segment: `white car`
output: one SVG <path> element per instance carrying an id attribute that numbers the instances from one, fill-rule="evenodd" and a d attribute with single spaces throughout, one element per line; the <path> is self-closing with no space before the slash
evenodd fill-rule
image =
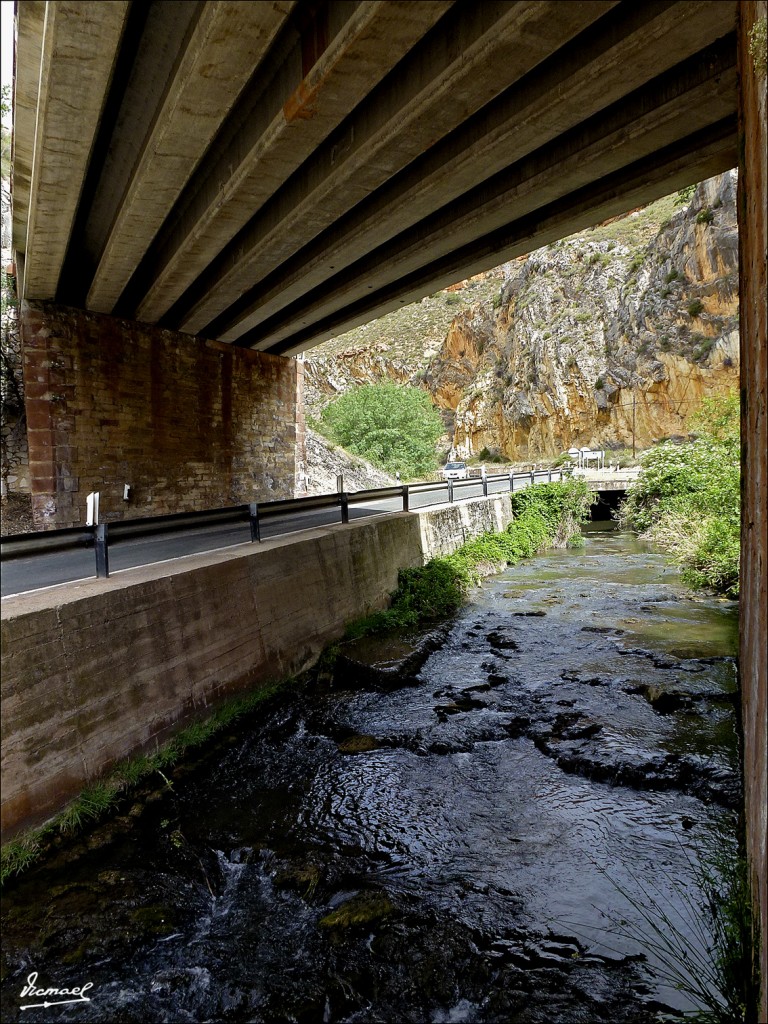
<path id="1" fill-rule="evenodd" d="M 447 480 L 468 479 L 468 469 L 466 463 L 462 462 L 448 462 L 442 470 L 443 479 Z"/>

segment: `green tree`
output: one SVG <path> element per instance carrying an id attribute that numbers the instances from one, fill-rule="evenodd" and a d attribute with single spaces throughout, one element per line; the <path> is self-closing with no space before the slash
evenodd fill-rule
<path id="1" fill-rule="evenodd" d="M 324 409 L 321 418 L 322 429 L 330 438 L 352 453 L 361 456 L 389 473 L 399 472 L 407 479 L 435 470 L 437 463 L 435 445 L 443 430 L 442 418 L 425 392 L 417 388 L 388 383 L 361 386 L 347 392 Z"/>
<path id="2" fill-rule="evenodd" d="M 735 392 L 727 396 L 704 401 L 692 424 L 698 435 L 692 443 L 680 445 L 668 442 L 646 452 L 641 458 L 642 471 L 638 482 L 629 492 L 620 517 L 622 524 L 642 533 L 670 552 L 681 567 L 683 580 L 693 587 L 708 587 L 729 596 L 737 596 L 739 589 L 740 505 L 739 400 Z"/>
<path id="3" fill-rule="evenodd" d="M 697 187 L 696 183 L 693 183 L 679 190 L 674 201 L 674 206 L 685 206 L 689 204 Z"/>

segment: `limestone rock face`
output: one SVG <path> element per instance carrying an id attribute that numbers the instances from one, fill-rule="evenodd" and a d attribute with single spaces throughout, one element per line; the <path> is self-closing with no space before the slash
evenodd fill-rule
<path id="1" fill-rule="evenodd" d="M 355 347 L 334 356 L 314 355 L 305 362 L 304 373 L 305 409 L 311 416 L 317 416 L 330 401 L 356 386 L 393 380 L 399 383 L 410 383 L 415 369 L 406 362 L 386 355 L 387 347 L 379 342 L 368 347 Z"/>
<path id="2" fill-rule="evenodd" d="M 701 183 L 687 209 L 677 212 L 642 249 L 606 236 L 611 225 L 541 249 L 511 265 L 496 315 L 478 307 L 455 319 L 442 350 L 430 365 L 424 382 L 440 406 L 454 412 L 453 445 L 459 457 L 472 457 L 484 449 L 512 460 L 554 456 L 574 445 L 645 447 L 662 437 L 688 433 L 688 419 L 704 397 L 738 387 L 738 266 L 734 173 Z"/>
<path id="3" fill-rule="evenodd" d="M 485 288 L 484 299 L 454 316 L 438 352 L 430 336 L 420 358 L 397 352 L 389 332 L 386 342 L 358 345 L 331 357 L 316 349 L 304 366 L 308 413 L 316 415 L 333 396 L 358 384 L 389 380 L 425 387 L 445 416 L 447 439 L 459 458 L 479 455 L 484 449 L 516 462 L 558 455 L 572 446 L 645 448 L 662 437 L 688 434 L 688 422 L 703 398 L 739 387 L 738 250 L 735 171 L 699 184 L 686 207 L 667 202 L 667 221 L 660 224 L 642 210 L 551 245 L 453 288 L 468 303 L 474 288 Z M 455 303 L 458 297 L 441 293 L 441 302 Z"/>

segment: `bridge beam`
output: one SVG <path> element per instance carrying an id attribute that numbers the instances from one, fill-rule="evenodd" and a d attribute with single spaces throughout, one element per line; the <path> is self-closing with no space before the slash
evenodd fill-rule
<path id="1" fill-rule="evenodd" d="M 226 250 L 210 267 L 216 286 L 204 299 L 198 294 L 176 305 L 168 324 L 265 349 L 291 333 L 282 324 L 310 325 L 323 317 L 322 309 L 339 309 L 338 288 L 342 289 L 349 304 L 403 275 L 390 261 L 426 268 L 411 296 L 417 299 L 443 285 L 425 270 L 450 249 L 456 250 L 494 228 L 517 221 L 574 189 L 733 112 L 735 89 L 733 40 L 716 45 L 724 27 L 721 8 L 690 9 L 638 7 L 613 11 L 596 24 L 585 24 L 586 5 L 560 5 L 554 22 L 544 4 L 534 5 L 541 21 L 526 27 L 537 32 L 533 67 L 503 57 L 510 44 L 503 30 L 519 42 L 520 25 L 499 26 L 496 51 L 484 52 L 486 64 L 493 60 L 510 76 L 497 78 L 498 95 L 477 112 L 465 107 L 461 122 L 432 144 L 424 146 L 422 122 L 400 133 L 419 146 L 411 163 L 368 192 L 353 209 L 337 206 L 327 229 L 294 253 L 273 245 L 261 246 L 263 225 L 256 219 L 238 239 L 239 263 Z M 248 267 L 255 284 L 228 297 L 228 282 L 240 267 Z M 698 57 L 688 18 L 697 17 L 698 43 L 716 47 L 715 66 Z M 448 283 L 490 265 L 487 254 L 473 267 L 461 265 Z M 606 86 L 607 70 L 622 64 L 626 69 L 620 80 Z M 707 168 L 710 174 L 734 165 L 735 151 L 730 156 Z M 552 54 L 554 35 L 569 37 L 569 44 Z M 396 307 L 398 300 L 376 304 L 376 316 Z M 647 188 L 645 198 L 655 198 L 673 185 Z M 303 300 L 325 295 L 321 310 Z M 438 78 L 429 92 L 443 99 Z M 674 50 L 661 44 L 673 35 L 678 42 Z M 649 70 L 655 59 L 659 74 L 649 82 Z M 201 315 L 219 310 L 220 315 L 210 322 Z M 613 213 L 624 212 L 630 204 L 622 201 Z M 500 253 L 489 258 L 495 264 L 507 257 Z M 585 226 L 574 221 L 565 232 Z M 586 110 L 599 112 L 585 120 Z M 352 323 L 354 314 L 338 322 Z M 669 54 L 660 64 L 659 52 Z"/>
<path id="2" fill-rule="evenodd" d="M 416 297 L 681 186 L 734 165 L 736 139 L 735 6 L 732 0 L 648 0 L 644 4 L 599 0 L 567 5 L 560 0 L 433 0 L 429 3 L 406 0 L 287 0 L 249 5 L 224 0 L 108 5 L 92 0 L 44 4 L 19 0 L 20 56 L 17 84 L 18 179 L 15 191 L 17 263 L 35 270 L 22 280 L 22 295 L 160 324 L 168 328 L 275 353 L 299 351 Z M 68 99 L 78 87 L 51 40 L 70 31 L 63 22 L 101 18 L 118 7 L 125 14 L 119 32 L 116 16 L 87 42 L 99 56 L 84 75 L 86 123 L 70 125 Z M 74 177 L 64 175 L 64 216 L 40 216 L 36 187 L 25 185 L 24 161 L 29 159 L 36 122 L 42 134 L 41 167 L 61 159 L 64 136 L 80 140 Z M 49 89 L 38 89 L 39 70 L 54 51 Z M 51 27 L 36 26 L 41 10 L 50 11 Z"/>
<path id="3" fill-rule="evenodd" d="M 22 95 L 24 107 L 36 110 L 34 134 L 26 118 L 20 140 L 21 191 L 28 195 L 28 215 L 23 226 L 24 252 L 21 289 L 43 299 L 53 299 L 67 249 L 85 175 L 110 82 L 129 7 L 127 0 L 113 0 L 109 3 L 91 4 L 61 0 L 24 13 L 19 25 L 19 77 L 23 79 Z M 29 186 L 23 181 L 25 160 L 29 160 Z M 14 163 L 14 199 L 19 209 L 15 168 Z"/>
<path id="4" fill-rule="evenodd" d="M 301 73 L 302 39 L 297 38 L 290 53 L 284 55 L 267 86 L 257 80 L 251 110 L 242 99 L 243 117 L 226 139 L 220 139 L 206 166 L 202 168 L 200 185 L 157 248 L 161 254 L 154 267 L 146 292 L 135 312 L 139 319 L 157 321 L 186 288 L 193 285 L 208 266 L 212 255 L 219 252 L 381 80 L 450 6 L 443 0 L 418 5 L 398 0 L 377 0 L 364 4 L 334 4 L 350 14 L 306 76 Z M 289 73 L 298 61 L 295 73 Z"/>
<path id="5" fill-rule="evenodd" d="M 209 3 L 202 6 L 181 61 L 161 101 L 159 112 L 143 145 L 126 192 L 113 219 L 86 301 L 88 308 L 106 313 L 112 310 L 146 250 L 148 239 L 160 229 L 163 220 L 205 153 L 218 130 L 223 116 L 227 116 L 257 64 L 261 61 L 295 3 L 291 0 L 275 3 Z M 129 91 L 124 102 L 129 107 L 139 99 Z"/>

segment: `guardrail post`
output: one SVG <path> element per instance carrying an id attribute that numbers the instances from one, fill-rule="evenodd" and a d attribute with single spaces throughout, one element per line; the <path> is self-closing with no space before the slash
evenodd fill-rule
<path id="1" fill-rule="evenodd" d="M 342 524 L 347 524 L 349 521 L 349 505 L 347 492 L 341 492 L 339 496 L 341 507 L 341 520 Z"/>
<path id="2" fill-rule="evenodd" d="M 453 480 L 447 480 L 448 487 L 448 491 L 449 503 L 454 503 L 454 487 Z"/>
<path id="3" fill-rule="evenodd" d="M 488 496 L 488 485 L 487 476 L 483 475 L 482 480 L 483 492 L 483 496 L 486 497 Z"/>
<path id="4" fill-rule="evenodd" d="M 530 475 L 530 479 L 531 485 L 535 485 L 535 470 L 532 470 Z"/>
<path id="5" fill-rule="evenodd" d="M 94 526 L 94 542 L 96 561 L 96 576 L 100 578 L 109 578 L 108 550 L 108 528 L 107 524 L 98 524 Z"/>
<path id="6" fill-rule="evenodd" d="M 403 511 L 409 511 L 409 490 L 408 485 L 403 485 L 402 487 L 403 507 Z"/>
<path id="7" fill-rule="evenodd" d="M 258 511 L 258 503 L 254 502 L 249 504 L 249 519 L 251 538 L 251 542 L 261 542 L 260 529 L 260 523 Z"/>
<path id="8" fill-rule="evenodd" d="M 548 482 L 551 483 L 552 483 L 552 471 L 550 467 L 548 474 Z"/>

